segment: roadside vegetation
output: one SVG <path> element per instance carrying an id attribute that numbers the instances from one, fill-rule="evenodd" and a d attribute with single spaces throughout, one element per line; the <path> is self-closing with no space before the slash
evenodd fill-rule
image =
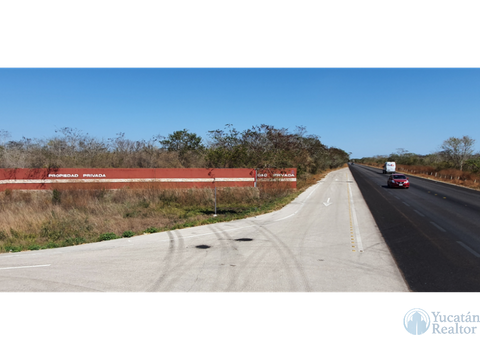
<path id="1" fill-rule="evenodd" d="M 166 189 L 158 188 L 107 190 L 101 188 L 88 190 L 58 189 L 51 191 L 15 191 L 8 189 L 0 193 L 0 252 L 11 252 L 60 247 L 107 240 L 243 218 L 279 209 L 294 199 L 302 191 L 332 170 L 345 165 L 349 157 L 344 150 L 324 146 L 316 135 L 306 135 L 306 128 L 297 128 L 295 132 L 263 125 L 241 132 L 229 125 L 224 129 L 209 132 L 207 141 L 185 129 L 173 133 L 165 137 L 157 136 L 148 141 L 132 141 L 125 138 L 124 134 L 118 134 L 116 138 L 100 141 L 74 129 L 65 128 L 58 131 L 54 138 L 43 140 L 24 138 L 20 141 L 10 141 L 8 132 L 0 131 L 0 168 L 73 168 L 77 167 L 108 168 L 122 167 L 197 168 L 205 167 L 228 168 L 248 167 L 253 168 L 297 168 L 297 189 L 291 189 L 286 182 L 268 183 L 259 183 L 257 188 L 217 188 L 217 216 L 214 217 L 214 189 Z"/>
<path id="2" fill-rule="evenodd" d="M 185 168 L 286 168 L 291 167 L 296 168 L 300 176 L 305 173 L 314 174 L 319 171 L 340 166 L 348 161 L 349 155 L 341 149 L 324 145 L 317 135 L 308 135 L 304 127 L 297 127 L 293 133 L 284 128 L 279 129 L 269 125 L 253 126 L 250 130 L 238 131 L 230 124 L 223 129 L 209 131 L 206 139 L 185 129 L 177 131 L 167 136 L 157 135 L 148 140 L 128 140 L 123 133 L 118 133 L 115 137 L 107 139 L 97 139 L 77 129 L 63 128 L 56 131 L 55 136 L 45 139 L 36 139 L 24 138 L 16 141 L 10 140 L 11 136 L 7 131 L 0 130 L 0 168 Z"/>
<path id="3" fill-rule="evenodd" d="M 480 153 L 474 153 L 474 148 L 475 140 L 467 136 L 460 138 L 451 137 L 443 142 L 440 147 L 441 151 L 426 155 L 421 155 L 409 152 L 401 148 L 395 153 L 388 155 L 380 155 L 358 159 L 355 159 L 355 162 L 381 168 L 386 161 L 395 161 L 397 165 L 397 171 L 413 175 L 437 180 L 480 190 Z"/>

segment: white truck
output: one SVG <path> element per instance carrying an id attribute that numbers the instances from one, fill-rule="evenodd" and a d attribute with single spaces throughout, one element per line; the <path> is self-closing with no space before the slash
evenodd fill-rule
<path id="1" fill-rule="evenodd" d="M 394 162 L 385 162 L 384 166 L 383 167 L 383 174 L 395 173 L 396 171 L 396 163 Z"/>

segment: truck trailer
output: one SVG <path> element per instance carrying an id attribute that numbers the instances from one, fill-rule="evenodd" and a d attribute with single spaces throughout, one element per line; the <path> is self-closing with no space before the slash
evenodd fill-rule
<path id="1" fill-rule="evenodd" d="M 396 171 L 396 163 L 394 162 L 385 162 L 385 163 L 383 167 L 383 174 L 388 174 L 397 172 Z"/>

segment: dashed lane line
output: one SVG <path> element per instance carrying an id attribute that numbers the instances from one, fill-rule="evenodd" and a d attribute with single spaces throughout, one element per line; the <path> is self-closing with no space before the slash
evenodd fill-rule
<path id="1" fill-rule="evenodd" d="M 356 242 L 358 247 L 359 253 L 364 251 L 361 237 L 358 225 L 358 223 L 354 206 L 352 191 L 349 183 L 348 182 L 348 174 L 346 174 L 349 205 L 350 225 L 350 231 L 351 243 L 354 244 L 355 240 L 354 233 L 356 236 Z M 351 245 L 352 247 L 352 251 L 355 252 L 355 245 Z M 352 219 L 353 221 L 353 227 L 352 224 Z"/>
<path id="2" fill-rule="evenodd" d="M 37 265 L 25 266 L 9 267 L 4 268 L 0 268 L 0 270 L 19 269 L 28 268 L 47 267 L 51 265 L 52 264 L 48 264 L 44 265 Z"/>
<path id="3" fill-rule="evenodd" d="M 468 251 L 477 257 L 480 257 L 480 254 L 475 251 L 468 246 L 462 242 L 461 241 L 457 241 L 457 243 L 458 243 L 462 246 Z"/>
<path id="4" fill-rule="evenodd" d="M 425 215 L 416 210 L 414 210 L 416 213 L 423 217 L 425 217 Z"/>
<path id="5" fill-rule="evenodd" d="M 446 230 L 445 230 L 435 223 L 433 222 L 429 222 L 443 232 L 446 232 Z"/>

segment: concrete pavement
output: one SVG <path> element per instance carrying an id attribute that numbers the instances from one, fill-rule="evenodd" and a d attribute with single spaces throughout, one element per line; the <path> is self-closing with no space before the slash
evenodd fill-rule
<path id="1" fill-rule="evenodd" d="M 110 241 L 64 248 L 0 255 L 0 291 L 115 291 L 238 292 L 352 291 L 409 291 L 348 168 L 344 168 L 333 172 L 298 196 L 294 201 L 278 211 L 253 218 Z"/>

